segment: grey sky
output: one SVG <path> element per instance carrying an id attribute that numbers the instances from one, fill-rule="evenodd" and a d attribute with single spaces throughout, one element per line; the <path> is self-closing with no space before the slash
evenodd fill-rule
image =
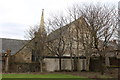
<path id="1" fill-rule="evenodd" d="M 117 5 L 117 4 L 119 0 L 0 0 L 0 38 L 9 38 L 20 39 L 24 39 L 24 38 L 25 33 L 23 32 L 31 26 L 36 25 L 34 24 L 39 24 L 40 21 L 41 11 L 43 8 L 45 11 L 45 19 L 50 16 L 48 15 L 51 13 L 56 13 L 65 9 L 72 5 L 72 4 L 77 3 L 87 3 L 100 2 L 104 3 Z"/>

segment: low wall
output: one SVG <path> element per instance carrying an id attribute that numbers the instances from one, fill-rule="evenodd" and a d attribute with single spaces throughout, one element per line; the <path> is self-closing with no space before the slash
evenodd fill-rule
<path id="1" fill-rule="evenodd" d="M 39 63 L 11 63 L 9 66 L 9 72 L 17 72 L 21 73 L 26 72 L 39 72 L 40 71 L 40 67 Z"/>
<path id="2" fill-rule="evenodd" d="M 69 71 L 73 70 L 76 71 L 80 71 L 84 69 L 85 71 L 86 69 L 86 60 L 83 61 L 83 59 L 79 59 L 79 61 L 77 58 L 71 57 L 73 58 L 67 57 L 62 57 L 61 60 L 61 65 L 62 71 Z M 16 62 L 10 61 L 9 68 L 9 72 L 21 72 L 19 73 L 24 72 L 39 72 L 40 70 L 40 64 L 36 62 L 37 63 L 33 62 L 35 63 L 31 62 L 33 63 L 26 63 Z M 43 70 L 43 71 L 50 72 L 59 71 L 59 57 L 45 57 L 43 60 L 43 68 L 42 66 Z M 71 60 L 72 58 L 72 62 L 71 64 Z"/>
<path id="3" fill-rule="evenodd" d="M 86 70 L 86 60 L 82 61 L 84 60 L 82 59 L 77 60 L 73 58 L 72 60 L 72 64 L 71 61 L 71 59 L 69 58 L 62 58 L 61 61 L 61 65 L 62 71 L 71 71 L 73 67 L 74 72 L 75 70 L 77 71 Z M 59 71 L 59 58 L 45 58 L 44 61 L 45 65 L 46 69 L 45 67 L 46 71 L 50 72 Z M 78 69 L 76 69 L 76 68 L 77 68 Z"/>
<path id="4" fill-rule="evenodd" d="M 59 59 L 57 58 L 51 59 L 53 58 L 46 58 L 45 57 L 44 62 L 46 66 L 46 71 L 50 72 L 59 71 Z M 61 63 L 62 70 L 71 70 L 71 60 L 69 59 L 63 59 L 62 58 Z"/>

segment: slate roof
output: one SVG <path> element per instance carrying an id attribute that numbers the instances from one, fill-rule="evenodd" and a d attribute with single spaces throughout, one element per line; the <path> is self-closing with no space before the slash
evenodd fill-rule
<path id="1" fill-rule="evenodd" d="M 17 52 L 25 45 L 27 41 L 25 40 L 12 39 L 4 38 L 0 38 L 0 47 L 1 45 L 0 50 L 1 53 L 6 51 L 8 49 L 12 50 L 11 51 L 11 55 L 15 54 Z"/>

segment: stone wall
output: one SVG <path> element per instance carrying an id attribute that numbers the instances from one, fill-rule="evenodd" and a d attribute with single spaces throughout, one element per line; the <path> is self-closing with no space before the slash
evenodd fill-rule
<path id="1" fill-rule="evenodd" d="M 44 62 L 46 66 L 46 71 L 50 72 L 59 71 L 59 59 L 57 58 L 47 58 L 43 60 L 45 61 Z M 71 69 L 71 60 L 69 59 L 62 59 L 61 62 L 62 66 L 61 64 L 62 68 L 62 70 L 70 71 Z"/>
<path id="2" fill-rule="evenodd" d="M 59 58 L 45 58 L 44 60 L 46 71 L 50 72 L 59 71 Z M 61 63 L 62 71 L 71 71 L 73 65 L 73 70 L 75 70 L 75 68 L 76 64 L 74 63 L 76 63 L 74 59 L 72 59 L 72 63 L 74 64 L 71 64 L 71 59 L 69 58 L 62 58 Z M 82 59 L 79 59 L 77 65 L 78 65 L 77 70 L 80 71 L 84 69 L 84 70 L 86 70 L 86 61 L 85 59 L 84 63 L 83 62 Z M 84 67 L 83 69 L 83 65 L 84 64 Z"/>
<path id="3" fill-rule="evenodd" d="M 31 54 L 32 50 L 30 47 L 29 49 L 27 45 L 31 44 L 29 42 L 24 46 L 15 54 L 11 56 L 11 62 L 25 63 L 31 63 L 31 59 L 32 53 Z"/>
<path id="4" fill-rule="evenodd" d="M 62 59 L 62 69 L 65 70 L 71 70 L 71 65 L 72 67 L 71 63 L 71 59 Z M 73 59 L 72 61 L 74 61 Z"/>
<path id="5" fill-rule="evenodd" d="M 86 59 L 82 60 L 84 59 L 79 59 L 78 62 L 78 71 L 86 70 L 87 66 L 86 65 Z"/>
<path id="6" fill-rule="evenodd" d="M 59 70 L 59 64 L 58 59 L 53 59 L 48 58 L 44 59 L 44 60 L 46 71 L 51 72 L 58 70 Z"/>
<path id="7" fill-rule="evenodd" d="M 12 63 L 8 66 L 11 66 L 9 68 L 9 72 L 16 72 L 20 73 L 29 72 L 39 72 L 40 71 L 40 67 L 39 63 Z"/>
<path id="8" fill-rule="evenodd" d="M 25 47 L 21 50 L 21 51 L 12 56 L 11 57 L 12 62 L 16 62 L 25 63 L 31 63 L 31 51 Z"/>
<path id="9" fill-rule="evenodd" d="M 40 64 L 35 62 L 34 63 L 32 62 L 28 62 L 26 61 L 25 63 L 23 59 L 22 61 L 23 57 L 22 55 L 22 58 L 20 58 L 21 55 L 17 55 L 16 57 L 18 57 L 19 56 L 20 61 L 19 59 L 18 61 L 15 59 L 16 60 L 11 60 L 11 59 L 10 57 L 11 62 L 10 60 L 10 62 L 9 67 L 10 65 L 9 69 L 10 71 L 8 72 L 35 72 L 39 71 L 40 67 Z M 76 70 L 80 71 L 84 69 L 85 71 L 87 66 L 86 65 L 86 60 L 83 61 L 83 59 L 79 59 L 77 62 L 75 58 L 72 58 L 72 63 L 74 64 L 71 64 L 71 58 L 69 57 L 62 57 L 61 62 L 62 71 L 71 71 L 72 67 L 73 67 L 74 72 Z M 57 57 L 51 57 L 53 58 L 50 57 L 48 58 L 44 58 L 43 63 L 43 71 L 50 72 L 60 71 L 59 70 L 59 58 Z M 76 67 L 75 66 L 77 66 L 77 70 Z M 12 58 L 13 59 L 13 56 Z"/>

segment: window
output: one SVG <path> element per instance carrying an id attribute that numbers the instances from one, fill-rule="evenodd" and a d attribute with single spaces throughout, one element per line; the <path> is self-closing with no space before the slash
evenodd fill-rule
<path id="1" fill-rule="evenodd" d="M 36 62 L 37 60 L 37 58 L 35 50 L 32 50 L 32 62 Z"/>

